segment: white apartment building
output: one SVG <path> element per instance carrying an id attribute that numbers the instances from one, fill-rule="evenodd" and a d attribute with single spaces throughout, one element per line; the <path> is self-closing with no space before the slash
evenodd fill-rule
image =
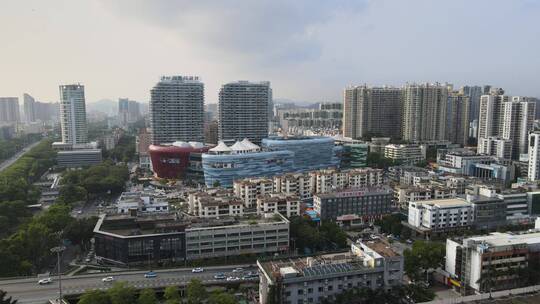
<path id="1" fill-rule="evenodd" d="M 278 193 L 271 194 L 267 194 L 259 196 L 256 201 L 257 210 L 257 214 L 273 213 L 277 212 L 288 218 L 292 216 L 296 216 L 300 215 L 300 211 L 301 201 L 299 197 L 294 195 L 289 195 Z"/>
<path id="2" fill-rule="evenodd" d="M 399 206 L 403 209 L 407 209 L 409 205 L 409 202 L 413 202 L 430 200 L 447 199 L 454 198 L 457 196 L 457 192 L 456 188 L 450 187 L 445 187 L 430 185 L 426 185 L 422 186 L 399 186 L 395 188 L 394 192 L 394 196 Z"/>
<path id="3" fill-rule="evenodd" d="M 345 188 L 348 183 L 348 175 L 346 172 L 338 170 L 329 169 L 327 170 L 321 170 L 310 172 L 311 181 L 314 186 L 315 193 L 327 193 L 332 192 L 336 190 Z"/>
<path id="4" fill-rule="evenodd" d="M 204 106 L 204 84 L 195 76 L 163 76 L 159 82 L 151 89 L 151 99 L 149 104 L 151 133 L 151 143 L 157 145 L 167 143 L 172 143 L 176 141 L 195 142 L 204 142 L 203 126 Z"/>
<path id="5" fill-rule="evenodd" d="M 391 144 L 385 146 L 384 153 L 384 157 L 400 162 L 402 164 L 414 164 L 421 161 L 426 160 L 426 147 L 422 145 L 417 145 Z"/>
<path id="6" fill-rule="evenodd" d="M 287 194 L 290 195 L 295 195 L 299 196 L 303 200 L 310 199 L 314 192 L 314 187 L 312 184 L 310 176 L 308 173 L 289 173 L 273 177 L 274 187 L 274 192 Z"/>
<path id="7" fill-rule="evenodd" d="M 257 197 L 274 192 L 273 191 L 274 183 L 272 179 L 264 178 L 248 178 L 250 179 L 238 180 L 234 181 L 233 187 L 234 195 L 239 198 L 243 201 L 246 208 L 253 208 L 257 206 Z"/>
<path id="8" fill-rule="evenodd" d="M 235 217 L 244 215 L 244 203 L 241 199 L 237 198 L 233 195 L 232 191 L 218 189 L 220 190 L 202 191 L 188 194 L 188 202 L 189 206 L 188 213 L 200 218 L 217 218 L 230 216 Z"/>
<path id="9" fill-rule="evenodd" d="M 384 179 L 383 175 L 385 171 L 381 169 L 367 168 L 362 168 L 360 169 L 353 169 L 347 171 L 348 177 L 348 183 L 347 187 L 352 188 L 364 188 L 376 186 L 384 184 Z"/>
<path id="10" fill-rule="evenodd" d="M 458 198 L 453 198 L 451 199 L 446 199 L 432 200 L 417 202 L 410 202 L 408 210 L 408 224 L 419 229 L 432 230 L 443 230 L 464 228 L 472 225 L 473 221 L 473 217 L 472 204 L 464 199 Z"/>
<path id="11" fill-rule="evenodd" d="M 60 118 L 62 137 L 62 143 L 74 145 L 86 143 L 88 142 L 87 133 L 87 126 L 85 102 L 84 86 L 79 84 L 74 84 L 70 85 L 60 85 Z"/>
<path id="12" fill-rule="evenodd" d="M 495 156 L 501 158 L 508 159 L 512 159 L 512 144 L 513 146 L 512 140 L 508 139 L 504 139 L 500 137 L 490 137 L 486 138 L 479 138 L 478 141 L 479 142 L 478 147 L 478 154 Z"/>
<path id="13" fill-rule="evenodd" d="M 518 159 L 520 154 L 526 154 L 528 149 L 527 142 L 527 134 L 532 129 L 535 116 L 535 109 L 536 105 L 533 100 L 525 97 L 517 96 L 512 97 L 504 95 L 504 91 L 500 90 L 495 90 L 489 95 L 485 95 L 481 96 L 480 105 L 479 128 L 479 151 L 486 151 L 489 149 L 483 145 L 490 144 L 490 141 L 480 140 L 484 138 L 497 137 L 512 141 L 512 159 Z"/>
<path id="14" fill-rule="evenodd" d="M 528 163 L 528 179 L 531 181 L 535 181 L 540 180 L 540 132 L 536 131 L 529 134 L 529 140 Z"/>

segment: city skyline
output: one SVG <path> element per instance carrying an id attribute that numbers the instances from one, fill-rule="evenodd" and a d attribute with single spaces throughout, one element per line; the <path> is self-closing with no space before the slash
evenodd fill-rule
<path id="1" fill-rule="evenodd" d="M 199 75 L 206 86 L 205 103 L 216 103 L 221 84 L 239 80 L 271 81 L 276 98 L 313 101 L 340 101 L 343 88 L 349 85 L 399 85 L 409 82 L 449 82 L 458 86 L 490 84 L 505 88 L 509 95 L 540 96 L 540 90 L 536 85 L 540 63 L 534 51 L 540 44 L 538 30 L 534 25 L 540 13 L 540 5 L 533 1 L 422 2 L 418 1 L 403 3 L 396 1 L 319 3 L 313 6 L 303 2 L 288 3 L 260 2 L 239 6 L 216 2 L 199 3 L 159 2 L 91 1 L 73 4 L 56 1 L 46 3 L 34 2 L 0 4 L 1 28 L 0 33 L 9 43 L 0 56 L 0 63 L 7 72 L 0 76 L 4 90 L 2 96 L 21 96 L 25 91 L 40 100 L 57 101 L 56 88 L 58 84 L 79 82 L 85 85 L 89 102 L 126 96 L 145 103 L 150 99 L 150 88 L 163 75 Z M 70 37 L 70 48 L 59 47 L 66 36 Z M 507 23 L 488 16 L 504 15 Z M 374 47 L 365 47 L 365 40 Z M 351 35 L 363 39 L 350 39 Z M 494 41 L 498 47 L 490 47 Z"/>

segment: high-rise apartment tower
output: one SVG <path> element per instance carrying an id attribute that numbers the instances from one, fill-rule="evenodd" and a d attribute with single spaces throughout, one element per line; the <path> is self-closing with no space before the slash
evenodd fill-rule
<path id="1" fill-rule="evenodd" d="M 195 76 L 165 76 L 151 89 L 150 113 L 151 139 L 153 144 L 171 143 L 177 141 L 191 141 L 202 142 L 204 139 L 203 127 L 204 107 L 204 84 Z"/>
<path id="2" fill-rule="evenodd" d="M 269 106 L 272 102 L 272 90 L 268 81 L 258 82 L 239 81 L 225 84 L 221 88 L 219 95 L 218 118 L 218 135 L 221 140 L 242 140 L 246 138 L 255 143 L 260 144 L 263 138 L 268 137 L 269 121 Z"/>
<path id="3" fill-rule="evenodd" d="M 403 93 L 402 88 L 388 87 L 379 87 L 356 86 L 344 89 L 343 114 L 343 136 L 357 139 L 367 136 L 374 136 L 400 138 L 401 134 L 401 108 Z"/>
<path id="4" fill-rule="evenodd" d="M 62 135 L 62 142 L 68 144 L 78 144 L 87 143 L 88 140 L 87 135 L 87 127 L 86 114 L 85 101 L 84 86 L 80 84 L 73 84 L 71 85 L 60 85 L 59 89 L 60 93 L 60 119 Z"/>
<path id="5" fill-rule="evenodd" d="M 432 140 L 444 140 L 446 135 L 446 108 L 448 100 L 448 85 L 434 84 L 409 84 L 405 86 L 404 93 L 402 128 L 403 140 L 414 142 Z"/>

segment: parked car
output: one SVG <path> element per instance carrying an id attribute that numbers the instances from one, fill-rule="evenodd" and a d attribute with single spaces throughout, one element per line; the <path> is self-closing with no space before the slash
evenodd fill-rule
<path id="1" fill-rule="evenodd" d="M 192 273 L 199 273 L 204 272 L 204 269 L 200 267 L 196 267 L 198 268 L 193 268 L 192 271 Z"/>
<path id="2" fill-rule="evenodd" d="M 154 271 L 150 271 L 144 274 L 145 279 L 146 278 L 155 278 L 157 277 L 157 273 L 153 272 Z"/>
<path id="3" fill-rule="evenodd" d="M 38 282 L 39 285 L 44 285 L 52 283 L 52 279 L 50 278 L 43 278 L 45 279 L 40 279 Z"/>
<path id="4" fill-rule="evenodd" d="M 114 277 L 110 276 L 106 277 L 101 280 L 104 282 L 110 282 L 114 281 Z"/>

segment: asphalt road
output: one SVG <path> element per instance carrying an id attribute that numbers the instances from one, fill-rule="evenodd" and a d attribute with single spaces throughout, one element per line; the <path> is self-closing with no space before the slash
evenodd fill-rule
<path id="1" fill-rule="evenodd" d="M 0 164 L 0 172 L 4 170 L 11 165 L 21 157 L 27 152 L 34 147 L 38 145 L 41 141 L 37 141 L 37 142 L 31 144 L 27 146 L 17 153 L 10 158 L 4 161 Z"/>
<path id="2" fill-rule="evenodd" d="M 215 274 L 222 273 L 226 276 L 240 277 L 248 271 L 256 272 L 258 267 L 249 267 L 249 265 L 231 265 L 225 266 L 207 267 L 203 273 L 192 273 L 191 268 L 156 270 L 155 272 L 159 275 L 155 278 L 144 278 L 145 271 L 94 274 L 90 275 L 83 275 L 67 277 L 62 277 L 62 289 L 64 295 L 83 293 L 86 290 L 99 289 L 104 290 L 112 286 L 115 282 L 102 282 L 102 279 L 107 276 L 113 276 L 116 281 L 125 281 L 130 285 L 137 288 L 150 288 L 163 287 L 171 285 L 181 285 L 186 283 L 193 278 L 197 278 L 207 284 L 224 283 L 228 281 L 214 279 Z M 18 300 L 18 304 L 44 304 L 48 299 L 52 299 L 58 296 L 58 281 L 56 276 L 53 276 L 53 283 L 46 285 L 41 285 L 37 284 L 38 278 L 5 280 L 0 280 L 0 290 L 6 291 L 8 295 Z M 237 267 L 242 267 L 245 271 L 241 273 L 233 273 L 232 270 Z"/>

